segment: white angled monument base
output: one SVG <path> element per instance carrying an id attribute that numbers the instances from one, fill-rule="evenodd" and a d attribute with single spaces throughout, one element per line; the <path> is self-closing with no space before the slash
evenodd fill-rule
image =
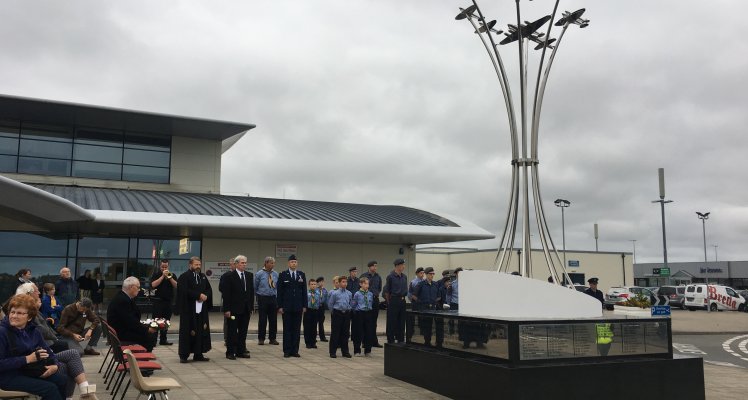
<path id="1" fill-rule="evenodd" d="M 535 279 L 491 271 L 463 270 L 459 275 L 459 314 L 491 318 L 556 319 L 597 318 L 602 317 L 602 305 L 598 300 L 582 292 L 558 285 Z"/>

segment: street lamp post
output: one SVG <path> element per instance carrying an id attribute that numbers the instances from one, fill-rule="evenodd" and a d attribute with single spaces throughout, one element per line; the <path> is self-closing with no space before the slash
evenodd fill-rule
<path id="1" fill-rule="evenodd" d="M 710 212 L 703 213 L 699 212 L 696 212 L 696 213 L 698 217 L 702 222 L 703 238 L 704 254 L 704 258 L 705 264 L 707 261 L 707 249 L 706 245 L 705 226 L 705 221 L 709 218 Z"/>
<path id="2" fill-rule="evenodd" d="M 710 245 L 714 248 L 715 258 L 715 262 L 718 262 L 718 250 L 717 252 L 718 245 L 714 244 L 712 245 Z"/>
<path id="3" fill-rule="evenodd" d="M 566 254 L 565 239 L 565 224 L 564 209 L 570 206 L 570 201 L 563 199 L 558 199 L 553 202 L 556 206 L 561 208 L 562 216 L 562 235 L 563 257 L 563 263 L 565 269 L 567 266 Z"/>
<path id="4" fill-rule="evenodd" d="M 663 267 L 668 269 L 667 253 L 666 236 L 665 213 L 665 209 L 664 207 L 666 203 L 671 203 L 673 200 L 665 200 L 665 189 L 664 172 L 664 168 L 658 168 L 659 186 L 659 200 L 652 201 L 652 203 L 660 203 L 661 207 L 661 221 L 662 225 L 663 247 Z M 671 280 L 668 276 L 668 282 Z"/>
<path id="5" fill-rule="evenodd" d="M 632 239 L 634 240 L 628 240 L 632 242 L 633 246 L 633 263 L 636 264 L 636 239 Z"/>

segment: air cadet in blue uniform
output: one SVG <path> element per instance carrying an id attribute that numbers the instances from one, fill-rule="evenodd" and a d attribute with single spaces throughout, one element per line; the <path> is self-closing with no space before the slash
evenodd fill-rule
<path id="1" fill-rule="evenodd" d="M 310 279 L 308 284 L 309 288 L 307 292 L 307 308 L 303 317 L 304 336 L 305 344 L 307 349 L 316 349 L 317 326 L 318 312 L 321 306 L 321 294 L 317 286 L 316 280 Z"/>
<path id="2" fill-rule="evenodd" d="M 585 293 L 597 299 L 601 302 L 601 305 L 604 305 L 604 297 L 601 291 L 597 289 L 598 282 L 598 278 L 594 277 L 589 279 L 588 278 L 589 288 L 585 290 Z"/>
<path id="3" fill-rule="evenodd" d="M 291 255 L 288 259 L 288 265 L 289 269 L 282 272 L 279 275 L 277 288 L 278 312 L 282 314 L 283 324 L 283 350 L 285 358 L 292 357 L 300 357 L 299 352 L 301 324 L 303 312 L 306 312 L 306 279 L 305 274 L 301 271 L 297 270 L 298 262 L 296 255 Z"/>
<path id="4" fill-rule="evenodd" d="M 336 358 L 337 347 L 340 347 L 343 357 L 351 358 L 348 342 L 349 338 L 349 327 L 351 315 L 351 303 L 352 295 L 347 289 L 347 277 L 341 277 L 339 281 L 339 288 L 329 293 L 328 306 L 331 311 L 331 326 L 332 324 L 329 346 L 330 358 Z"/>
<path id="5" fill-rule="evenodd" d="M 382 277 L 377 272 L 378 265 L 377 261 L 370 261 L 367 265 L 369 271 L 361 275 L 369 280 L 369 291 L 373 294 L 372 313 L 372 321 L 374 334 L 372 346 L 380 348 L 383 347 L 378 341 L 376 334 L 377 324 L 380 307 L 380 295 L 382 291 Z"/>
<path id="6" fill-rule="evenodd" d="M 259 317 L 258 322 L 258 345 L 264 345 L 266 334 L 266 327 L 268 330 L 268 337 L 270 345 L 279 345 L 276 339 L 277 329 L 277 311 L 278 307 L 277 300 L 277 295 L 278 273 L 273 270 L 276 262 L 273 257 L 267 256 L 264 260 L 263 268 L 255 274 L 254 283 L 258 304 Z"/>
<path id="7" fill-rule="evenodd" d="M 424 268 L 418 267 L 415 272 L 416 273 L 416 277 L 412 279 L 408 287 L 408 298 L 410 302 L 412 311 L 417 311 L 419 308 L 419 303 L 417 299 L 414 294 L 414 291 L 418 284 L 420 284 L 424 279 Z M 414 327 L 415 323 L 415 316 L 412 314 L 406 317 L 406 342 L 411 342 L 413 336 L 415 331 Z"/>
<path id="8" fill-rule="evenodd" d="M 405 321 L 406 307 L 405 298 L 408 292 L 407 276 L 403 273 L 405 266 L 405 261 L 397 258 L 394 262 L 394 270 L 387 276 L 383 292 L 387 305 L 387 319 L 386 328 L 387 342 L 392 343 L 397 342 L 402 344 L 405 340 Z"/>
<path id="9" fill-rule="evenodd" d="M 373 295 L 369 290 L 369 283 L 368 278 L 364 277 L 359 279 L 360 289 L 353 296 L 351 305 L 353 312 L 352 321 L 352 337 L 354 348 L 354 355 L 361 356 L 361 348 L 363 342 L 364 352 L 364 356 L 370 356 L 375 334 L 372 315 Z"/>
<path id="10" fill-rule="evenodd" d="M 321 276 L 316 279 L 317 285 L 321 295 L 321 306 L 318 311 L 318 331 L 319 337 L 321 342 L 327 342 L 327 340 L 324 328 L 325 314 L 325 310 L 327 310 L 327 301 L 329 297 L 329 291 L 324 287 L 325 281 L 324 277 Z"/>
<path id="11" fill-rule="evenodd" d="M 432 311 L 436 310 L 439 303 L 441 302 L 439 285 L 433 280 L 435 273 L 433 268 L 429 267 L 424 270 L 426 278 L 417 285 L 413 294 L 417 299 L 419 310 L 428 310 Z M 444 331 L 443 326 L 443 318 L 440 317 L 436 318 L 436 325 L 434 322 L 434 317 L 430 316 L 420 315 L 418 321 L 421 333 L 424 338 L 424 343 L 430 347 L 433 331 L 432 330 L 435 324 L 436 335 L 436 347 L 442 347 Z"/>

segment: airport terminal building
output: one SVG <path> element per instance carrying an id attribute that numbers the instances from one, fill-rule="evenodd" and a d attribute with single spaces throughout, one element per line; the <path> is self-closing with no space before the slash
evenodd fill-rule
<path id="1" fill-rule="evenodd" d="M 493 234 L 469 222 L 457 218 L 395 205 L 374 205 L 220 195 L 221 157 L 255 125 L 0 95 L 0 275 L 0 298 L 7 298 L 16 287 L 14 275 L 20 268 L 30 268 L 37 281 L 55 281 L 61 267 L 67 265 L 77 277 L 87 270 L 100 272 L 106 283 L 105 301 L 115 293 L 125 276 L 148 279 L 162 258 L 171 259 L 171 270 L 178 274 L 185 270 L 190 256 L 201 256 L 208 278 L 217 280 L 233 255 L 246 254 L 250 270 L 257 271 L 266 255 L 278 258 L 277 269 L 284 269 L 287 256 L 295 253 L 308 277 L 340 275 L 353 265 L 363 269 L 369 260 L 378 260 L 382 276 L 390 271 L 392 260 L 402 257 L 407 260 L 407 273 L 411 276 L 415 268 L 415 245 L 492 238 Z"/>

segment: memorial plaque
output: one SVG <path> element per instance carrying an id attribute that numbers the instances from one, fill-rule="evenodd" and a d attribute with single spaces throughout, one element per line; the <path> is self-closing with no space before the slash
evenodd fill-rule
<path id="1" fill-rule="evenodd" d="M 529 360 L 544 359 L 548 358 L 548 330 L 546 325 L 520 325 L 519 329 L 520 341 L 519 346 L 520 360 Z"/>
<path id="2" fill-rule="evenodd" d="M 646 353 L 650 354 L 665 353 L 669 353 L 668 343 L 667 324 L 664 322 L 647 322 L 643 323 L 645 334 L 645 345 Z"/>
<path id="3" fill-rule="evenodd" d="M 595 323 L 596 335 L 596 345 L 599 355 L 604 357 L 607 356 L 618 356 L 623 355 L 622 348 L 623 336 L 622 338 L 621 323 Z"/>
<path id="4" fill-rule="evenodd" d="M 646 352 L 645 346 L 644 327 L 642 323 L 622 323 L 621 325 L 623 338 L 622 349 L 622 353 L 627 355 L 636 354 L 645 354 Z"/>
<path id="5" fill-rule="evenodd" d="M 574 331 L 572 325 L 566 324 L 555 324 L 553 325 L 547 325 L 548 343 L 548 358 L 570 358 L 574 357 Z"/>
<path id="6" fill-rule="evenodd" d="M 598 351 L 596 347 L 597 341 L 597 335 L 595 325 L 594 323 L 586 323 L 582 324 L 573 324 L 574 342 L 573 341 L 574 350 L 574 357 L 594 357 L 598 356 Z"/>

